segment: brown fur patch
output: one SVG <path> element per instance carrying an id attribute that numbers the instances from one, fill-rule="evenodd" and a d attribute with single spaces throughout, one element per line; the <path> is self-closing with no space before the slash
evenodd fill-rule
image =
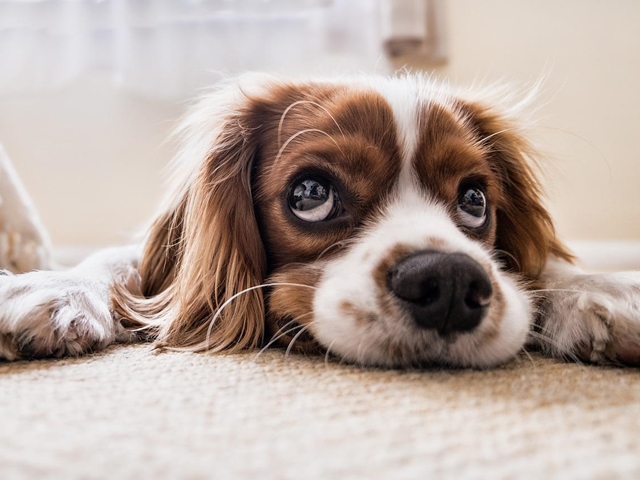
<path id="1" fill-rule="evenodd" d="M 262 129 L 265 133 L 260 156 L 255 169 L 254 190 L 256 209 L 271 268 L 275 269 L 286 263 L 313 261 L 325 250 L 338 242 L 350 238 L 391 189 L 400 169 L 400 161 L 392 111 L 385 100 L 375 93 L 355 92 L 345 88 L 320 91 L 316 89 L 309 91 L 280 89 L 268 107 L 269 115 L 263 114 Z M 298 221 L 290 211 L 287 202 L 288 193 L 294 181 L 309 173 L 327 177 L 335 187 L 345 210 L 345 217 L 332 222 L 326 222 L 321 226 Z M 299 103 L 288 110 L 294 97 Z M 331 249 L 327 254 L 334 255 L 340 249 Z M 286 141 L 295 137 L 283 150 Z M 310 131 L 294 137 L 303 130 Z"/>
<path id="2" fill-rule="evenodd" d="M 275 345 L 288 345 L 299 334 L 296 340 L 297 349 L 316 350 L 318 346 L 309 334 L 305 335 L 301 329 L 313 331 L 313 305 L 314 293 L 321 276 L 321 270 L 318 266 L 298 264 L 281 268 L 279 272 L 271 276 L 267 283 L 273 285 L 267 299 L 267 328 L 265 340 L 267 343 L 273 341 Z"/>
<path id="3" fill-rule="evenodd" d="M 466 232 L 481 241 L 487 246 L 491 247 L 495 241 L 496 229 L 494 215 L 495 208 L 503 202 L 503 191 L 487 159 L 487 149 L 479 144 L 474 132 L 459 114 L 453 108 L 431 103 L 420 114 L 421 131 L 416 155 L 414 159 L 414 166 L 420 180 L 428 192 L 437 200 L 448 207 L 452 218 L 455 222 L 459 190 L 462 185 L 482 184 L 489 202 L 488 223 L 486 228 Z"/>
<path id="4" fill-rule="evenodd" d="M 377 321 L 378 315 L 376 312 L 360 310 L 352 303 L 348 301 L 342 301 L 338 307 L 340 312 L 345 315 L 353 319 L 356 325 L 361 328 L 364 328 L 368 325 Z"/>

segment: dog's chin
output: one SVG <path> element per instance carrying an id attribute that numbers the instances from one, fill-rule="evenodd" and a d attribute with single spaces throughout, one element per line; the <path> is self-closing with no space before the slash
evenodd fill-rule
<path id="1" fill-rule="evenodd" d="M 327 336 L 316 323 L 316 342 L 296 346 L 294 352 L 317 353 L 320 349 L 328 356 L 339 358 L 343 361 L 365 367 L 400 368 L 428 368 L 432 367 L 487 368 L 498 366 L 511 360 L 524 348 L 529 325 L 523 322 L 520 326 L 513 325 L 511 331 L 502 338 L 491 341 L 484 341 L 481 334 L 473 332 L 451 334 L 444 337 L 435 332 L 415 331 L 403 337 L 373 338 L 368 335 L 362 335 L 360 340 L 340 339 Z"/>

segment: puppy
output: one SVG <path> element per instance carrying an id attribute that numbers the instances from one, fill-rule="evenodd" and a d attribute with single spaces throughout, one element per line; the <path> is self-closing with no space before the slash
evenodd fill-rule
<path id="1" fill-rule="evenodd" d="M 395 78 L 370 77 L 308 81 L 286 80 L 268 77 L 244 77 L 221 86 L 197 103 L 178 132 L 184 144 L 174 163 L 173 187 L 141 246 L 102 251 L 70 271 L 58 272 L 39 271 L 0 278 L 0 358 L 12 359 L 81 354 L 103 348 L 112 343 L 151 339 L 164 348 L 219 352 L 280 345 L 296 351 L 323 352 L 360 365 L 403 367 L 430 364 L 486 368 L 510 360 L 529 342 L 550 355 L 594 362 L 640 362 L 640 273 L 586 275 L 572 265 L 573 257 L 556 237 L 552 221 L 540 200 L 541 189 L 530 163 L 536 159 L 517 120 L 527 102 L 510 105 L 503 92 L 456 91 L 417 74 Z"/>

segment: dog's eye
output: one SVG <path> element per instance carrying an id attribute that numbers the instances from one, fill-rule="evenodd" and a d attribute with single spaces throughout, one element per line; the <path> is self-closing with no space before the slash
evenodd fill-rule
<path id="1" fill-rule="evenodd" d="M 466 227 L 473 228 L 480 228 L 486 221 L 486 212 L 487 204 L 485 195 L 482 189 L 476 186 L 467 187 L 462 187 L 459 193 L 457 210 L 460 220 Z"/>
<path id="2" fill-rule="evenodd" d="M 329 219 L 336 212 L 339 201 L 336 191 L 331 184 L 325 180 L 314 178 L 306 178 L 294 185 L 289 198 L 289 204 L 292 211 L 298 218 L 310 222 L 318 222 Z"/>

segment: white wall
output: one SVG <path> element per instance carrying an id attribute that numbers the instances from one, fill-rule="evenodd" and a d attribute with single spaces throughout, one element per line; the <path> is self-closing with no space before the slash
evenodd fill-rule
<path id="1" fill-rule="evenodd" d="M 543 73 L 549 74 L 540 112 L 542 120 L 532 134 L 548 154 L 549 203 L 562 234 L 573 239 L 640 239 L 640 93 L 640 1 L 628 0 L 451 0 L 447 3 L 449 63 L 436 72 L 457 82 L 505 80 L 531 84 Z M 57 244 L 101 244 L 122 242 L 152 211 L 161 193 L 161 170 L 170 156 L 171 146 L 162 144 L 183 106 L 138 98 L 114 89 L 105 74 L 97 72 L 54 93 L 0 99 L 0 139 L 20 172 Z"/>
<path id="2" fill-rule="evenodd" d="M 170 158 L 172 149 L 166 140 L 183 108 L 177 105 L 143 99 L 115 90 L 106 73 L 98 72 L 67 86 L 59 92 L 0 99 L 0 138 L 40 212 L 44 222 L 57 245 L 99 245 L 126 242 L 131 235 L 153 212 L 162 191 L 162 170 Z"/>

